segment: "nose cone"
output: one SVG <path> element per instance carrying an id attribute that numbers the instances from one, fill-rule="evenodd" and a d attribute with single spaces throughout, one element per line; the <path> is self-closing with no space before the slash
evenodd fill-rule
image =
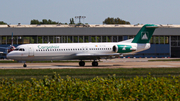
<path id="1" fill-rule="evenodd" d="M 7 59 L 11 59 L 12 57 L 10 53 L 9 53 L 6 55 Z"/>
<path id="2" fill-rule="evenodd" d="M 11 52 L 6 55 L 7 59 L 14 59 L 15 58 L 15 54 L 12 52 Z"/>

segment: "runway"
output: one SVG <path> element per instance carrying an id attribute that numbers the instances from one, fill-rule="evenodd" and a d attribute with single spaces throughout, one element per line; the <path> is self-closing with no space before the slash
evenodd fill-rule
<path id="1" fill-rule="evenodd" d="M 91 63 L 92 62 L 86 62 L 85 66 L 84 67 L 80 67 L 78 62 L 68 63 L 27 63 L 26 62 L 27 66 L 26 68 L 23 67 L 23 63 L 0 63 L 0 69 L 69 69 L 67 68 L 74 69 L 72 68 L 76 69 L 93 68 L 97 68 L 101 69 L 106 68 L 179 68 L 180 66 L 180 62 L 178 61 L 157 61 L 151 62 L 147 60 L 151 60 L 152 59 L 143 58 L 133 59 L 135 58 L 125 59 L 120 58 L 122 59 L 117 58 L 119 59 L 105 60 L 101 60 L 101 62 L 99 62 L 99 66 L 97 67 L 93 67 Z"/>

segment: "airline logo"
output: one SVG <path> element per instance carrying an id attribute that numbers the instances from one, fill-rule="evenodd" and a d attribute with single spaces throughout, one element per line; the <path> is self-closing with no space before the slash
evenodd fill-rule
<path id="1" fill-rule="evenodd" d="M 122 50 L 126 50 L 126 44 L 122 49 Z"/>
<path id="2" fill-rule="evenodd" d="M 148 34 L 149 36 L 148 32 L 142 32 L 141 35 L 141 40 L 148 40 Z"/>
<path id="3" fill-rule="evenodd" d="M 54 46 L 52 45 L 48 46 L 44 46 L 38 45 L 38 48 L 41 49 L 56 49 L 60 47 L 56 45 Z"/>

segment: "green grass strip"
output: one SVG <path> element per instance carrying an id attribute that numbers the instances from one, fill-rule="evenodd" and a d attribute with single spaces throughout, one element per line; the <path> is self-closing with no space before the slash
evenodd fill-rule
<path id="1" fill-rule="evenodd" d="M 147 60 L 150 61 L 180 61 L 180 59 L 158 59 L 156 60 Z"/>
<path id="2" fill-rule="evenodd" d="M 77 78 L 85 80 L 90 79 L 91 79 L 97 76 L 100 77 L 106 77 L 109 75 L 111 75 L 116 74 L 117 78 L 131 78 L 137 76 L 144 76 L 144 77 L 150 73 L 152 75 L 156 77 L 166 77 L 169 75 L 177 76 L 180 75 L 180 68 L 119 68 L 117 69 L 1 69 L 0 72 L 0 78 L 14 78 L 19 81 L 28 80 L 29 80 L 33 77 L 34 78 L 40 79 L 44 77 L 45 76 L 52 76 L 54 73 L 55 71 L 58 75 L 59 73 L 63 79 L 64 78 L 68 75 L 73 78 Z"/>

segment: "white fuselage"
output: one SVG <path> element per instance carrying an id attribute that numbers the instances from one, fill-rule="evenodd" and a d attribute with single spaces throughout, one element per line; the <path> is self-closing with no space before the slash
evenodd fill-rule
<path id="1" fill-rule="evenodd" d="M 27 44 L 19 45 L 16 49 L 8 54 L 7 53 L 7 58 L 8 58 L 20 61 L 32 61 L 51 60 L 71 60 L 75 59 L 84 60 L 99 59 L 105 58 L 107 59 L 112 57 L 110 56 L 116 56 L 121 54 L 122 53 L 117 53 L 113 51 L 113 46 L 116 45 L 131 45 L 135 51 L 127 53 L 134 53 L 145 50 L 150 48 L 150 44 L 149 43 L 145 44 L 129 43 L 120 42 L 116 42 L 114 43 L 66 43 L 60 44 L 62 43 L 50 44 Z"/>

